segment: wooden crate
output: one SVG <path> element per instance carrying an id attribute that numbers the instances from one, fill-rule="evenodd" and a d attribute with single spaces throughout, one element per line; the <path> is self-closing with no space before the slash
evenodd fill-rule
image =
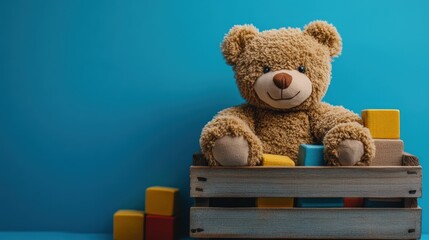
<path id="1" fill-rule="evenodd" d="M 421 209 L 417 204 L 417 200 L 422 194 L 422 170 L 417 158 L 409 154 L 403 154 L 403 166 L 389 167 L 248 167 L 208 167 L 206 162 L 201 155 L 194 155 L 194 163 L 190 170 L 191 186 L 190 194 L 195 200 L 195 206 L 190 209 L 190 236 L 196 238 L 272 238 L 295 239 L 419 239 L 421 235 Z M 360 197 L 383 198 L 404 198 L 404 208 L 268 208 L 246 207 L 211 207 L 210 200 L 224 198 L 256 198 L 258 197 Z"/>

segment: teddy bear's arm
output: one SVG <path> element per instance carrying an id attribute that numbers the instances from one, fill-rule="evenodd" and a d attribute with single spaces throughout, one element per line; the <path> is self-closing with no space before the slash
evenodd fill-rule
<path id="1" fill-rule="evenodd" d="M 227 149 L 220 149 L 222 153 L 233 157 L 231 158 L 241 158 L 245 157 L 245 164 L 240 164 L 228 163 L 228 165 L 257 165 L 262 158 L 262 144 L 258 137 L 254 134 L 254 112 L 253 108 L 247 105 L 242 105 L 226 109 L 220 112 L 203 128 L 200 139 L 200 145 L 203 153 L 208 160 L 210 165 L 214 166 L 219 165 L 226 165 L 215 158 L 215 144 L 219 148 L 222 144 Z M 245 152 L 240 153 L 239 149 L 246 149 Z"/>
<path id="2" fill-rule="evenodd" d="M 312 127 L 312 133 L 318 142 L 322 142 L 325 146 L 325 159 L 329 165 L 346 165 L 339 162 L 340 155 L 349 156 L 355 154 L 360 154 L 361 157 L 355 165 L 368 165 L 374 157 L 375 153 L 375 147 L 372 138 L 368 129 L 363 126 L 361 118 L 356 114 L 342 107 L 330 105 L 326 103 L 321 103 L 312 111 L 310 111 L 310 120 Z M 361 153 L 357 153 L 362 150 L 364 151 Z"/>

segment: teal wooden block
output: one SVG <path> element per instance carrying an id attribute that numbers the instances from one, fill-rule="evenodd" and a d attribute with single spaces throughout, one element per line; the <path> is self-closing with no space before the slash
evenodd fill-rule
<path id="1" fill-rule="evenodd" d="M 369 208 L 400 208 L 404 207 L 404 203 L 402 199 L 383 199 L 369 198 L 365 198 L 364 201 L 364 207 Z"/>
<path id="2" fill-rule="evenodd" d="M 303 208 L 340 208 L 344 207 L 344 199 L 342 198 L 299 198 L 295 200 L 296 202 L 296 207 Z"/>
<path id="3" fill-rule="evenodd" d="M 323 166 L 327 164 L 325 164 L 324 155 L 324 146 L 322 145 L 318 145 L 302 144 L 299 146 L 298 165 L 299 166 Z"/>

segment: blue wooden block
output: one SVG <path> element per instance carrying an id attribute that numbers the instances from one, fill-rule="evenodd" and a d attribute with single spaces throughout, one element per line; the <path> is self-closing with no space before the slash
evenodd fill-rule
<path id="1" fill-rule="evenodd" d="M 322 145 L 318 145 L 302 144 L 299 146 L 298 165 L 301 166 L 323 166 L 327 164 L 325 164 L 324 155 L 324 146 Z"/>
<path id="2" fill-rule="evenodd" d="M 364 201 L 364 207 L 369 208 L 400 208 L 404 207 L 404 203 L 402 199 L 383 199 L 369 198 L 365 198 Z"/>
<path id="3" fill-rule="evenodd" d="M 342 198 L 300 198 L 296 199 L 296 207 L 303 208 L 340 208 L 344 207 L 344 199 Z"/>

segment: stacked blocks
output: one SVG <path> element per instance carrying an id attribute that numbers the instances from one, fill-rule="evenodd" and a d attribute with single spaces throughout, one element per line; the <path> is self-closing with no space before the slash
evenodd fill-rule
<path id="1" fill-rule="evenodd" d="M 317 145 L 301 144 L 299 148 L 298 165 L 303 166 L 325 166 L 324 155 L 324 145 Z M 343 198 L 297 198 L 296 201 L 296 206 L 303 208 L 323 208 L 340 207 L 344 207 L 344 202 Z"/>
<path id="2" fill-rule="evenodd" d="M 403 142 L 400 138 L 400 111 L 396 109 L 369 109 L 367 110 L 363 110 L 361 114 L 364 124 L 370 131 L 375 143 L 376 149 L 376 155 L 371 165 L 376 166 L 402 166 L 402 156 L 404 148 Z"/>
<path id="3" fill-rule="evenodd" d="M 146 221 L 146 240 L 151 240 L 164 239 L 166 240 L 175 239 L 177 226 L 177 219 L 176 217 L 178 213 L 179 203 L 178 204 L 179 194 L 179 190 L 175 188 L 163 187 L 157 187 L 153 187 L 147 188 L 146 193 L 146 214 L 147 212 Z"/>
<path id="4" fill-rule="evenodd" d="M 259 207 L 293 207 L 294 203 L 294 198 L 285 198 L 279 197 L 277 198 L 257 198 L 256 202 L 256 206 Z M 286 156 L 267 154 L 263 154 L 263 166 L 288 166 L 293 167 L 295 166 L 295 162 L 288 157 Z"/>
<path id="5" fill-rule="evenodd" d="M 177 215 L 179 206 L 178 201 L 179 190 L 175 188 L 163 187 L 151 187 L 146 190 L 146 210 L 147 216 L 143 211 L 127 210 L 119 210 L 114 215 L 114 235 L 113 240 L 141 240 L 145 239 L 150 240 L 154 239 L 159 240 L 170 240 L 175 239 L 177 231 Z"/>
<path id="6" fill-rule="evenodd" d="M 361 115 L 365 126 L 369 129 L 374 140 L 376 151 L 375 157 L 370 165 L 374 166 L 402 166 L 402 157 L 404 149 L 404 144 L 402 140 L 400 140 L 400 111 L 396 109 L 369 109 L 367 110 L 363 110 Z M 364 207 L 403 207 L 403 199 L 376 199 L 372 198 L 370 199 L 365 199 L 364 203 Z"/>
<path id="7" fill-rule="evenodd" d="M 140 211 L 128 210 L 118 210 L 114 215 L 114 219 L 113 240 L 144 240 L 144 228 L 145 216 L 144 212 Z"/>

